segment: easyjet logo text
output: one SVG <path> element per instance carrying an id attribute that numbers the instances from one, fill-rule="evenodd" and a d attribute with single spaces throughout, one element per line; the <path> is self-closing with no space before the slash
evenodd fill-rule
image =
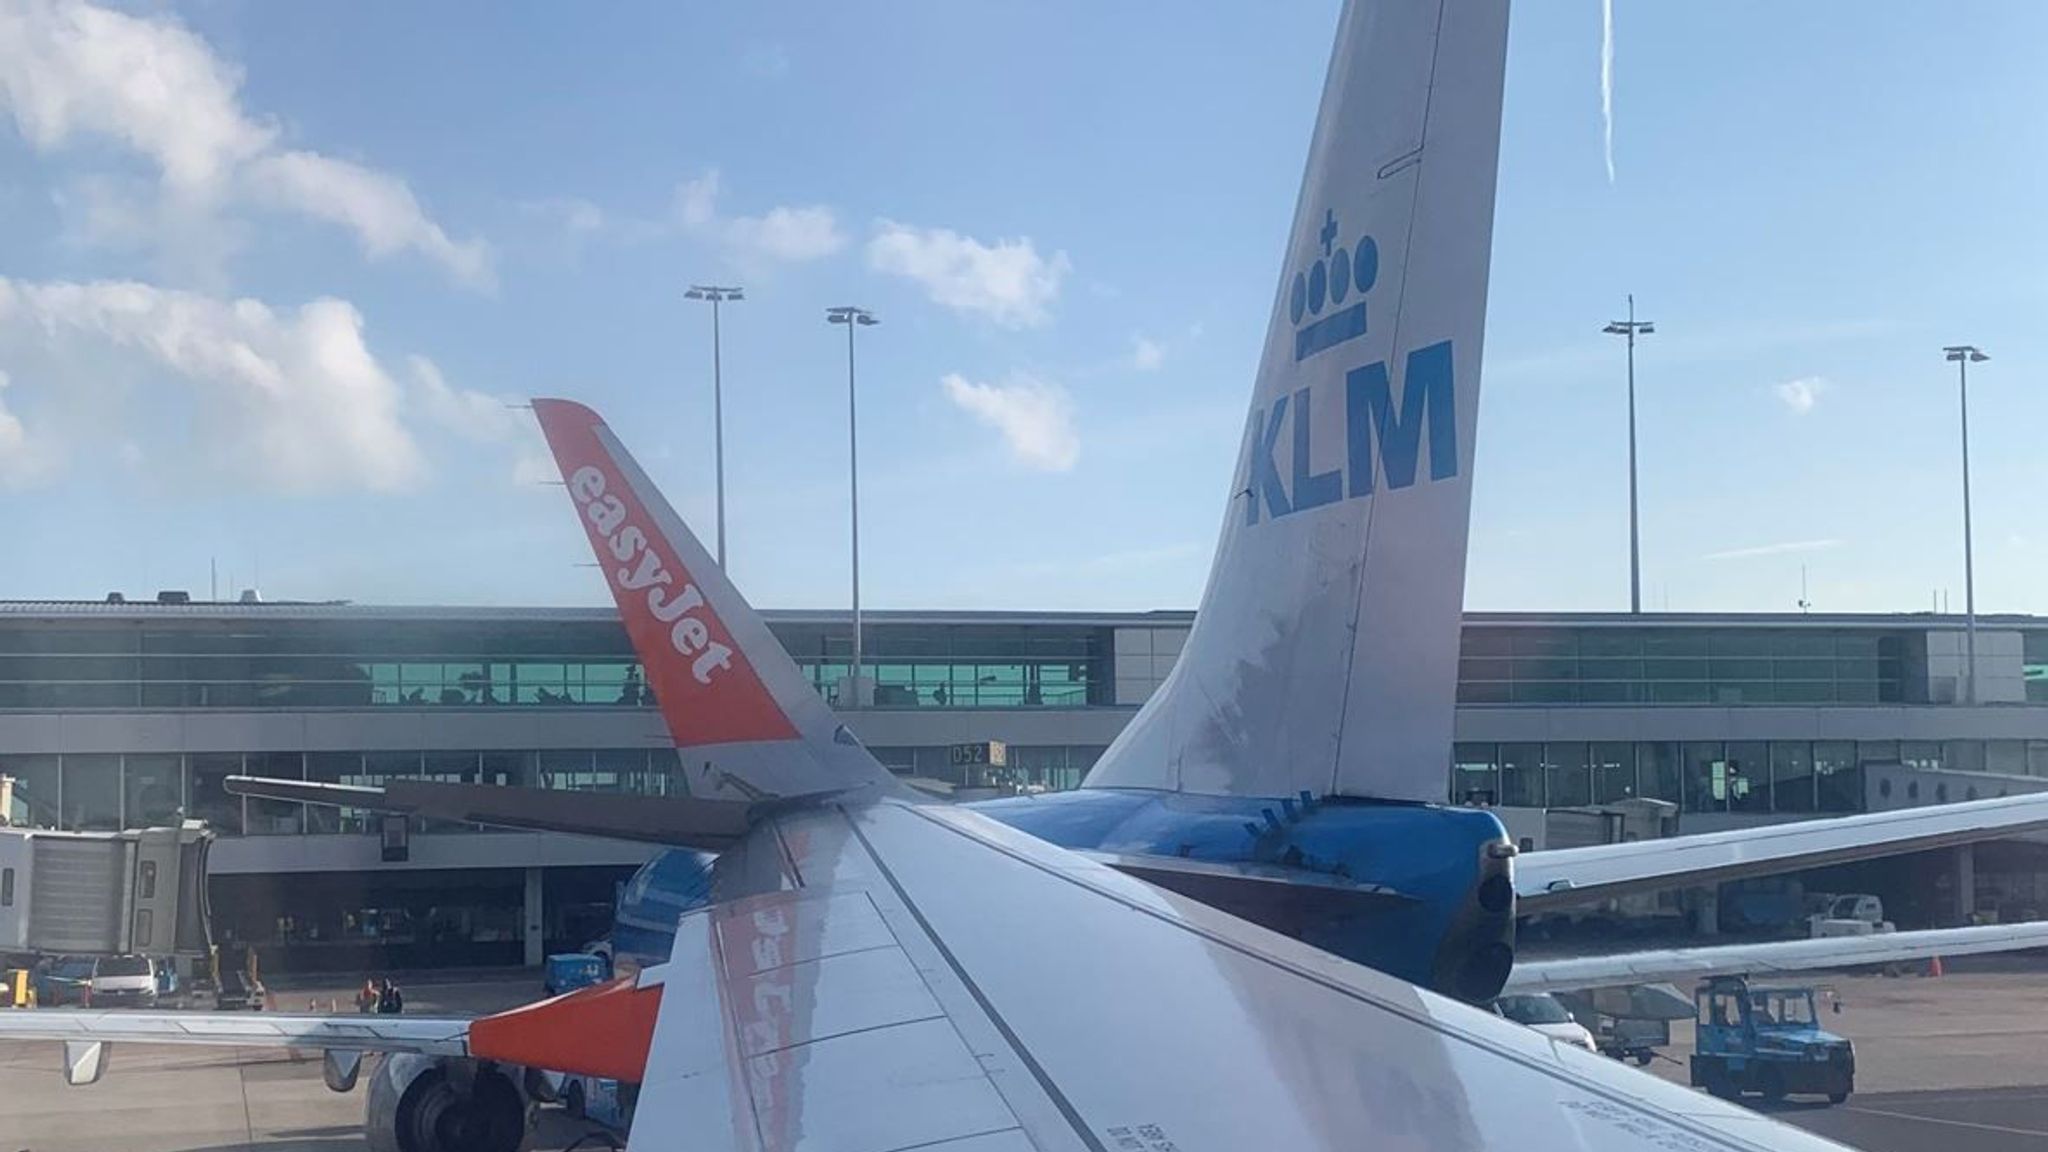
<path id="1" fill-rule="evenodd" d="M 596 466 L 584 465 L 569 476 L 568 489 L 597 535 L 603 538 L 605 551 L 624 567 L 608 570 L 623 605 L 631 593 L 643 593 L 647 610 L 658 622 L 669 627 L 669 640 L 675 651 L 691 662 L 692 675 L 699 683 L 710 684 L 715 673 L 730 666 L 733 649 L 712 639 L 708 625 L 699 613 L 706 603 L 697 586 L 684 580 L 679 586 L 658 552 L 651 548 L 646 530 L 629 521 L 628 511 L 619 498 L 608 493 L 606 475 Z"/>

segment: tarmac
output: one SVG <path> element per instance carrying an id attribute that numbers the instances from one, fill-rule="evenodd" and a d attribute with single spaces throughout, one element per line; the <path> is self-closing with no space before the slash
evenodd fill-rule
<path id="1" fill-rule="evenodd" d="M 1973 971 L 1938 978 L 1823 975 L 1813 981 L 1834 990 L 1843 1010 L 1824 1013 L 1824 1026 L 1855 1041 L 1858 1059 L 1857 1093 L 1841 1107 L 1797 1100 L 1767 1109 L 1780 1120 L 1872 1152 L 2048 1152 L 2048 996 L 2048 963 L 2022 959 L 1973 965 Z M 63 1086 L 56 1044 L 0 1043 L 0 1152 L 362 1152 L 363 1089 L 340 1096 L 324 1089 L 317 1058 L 253 1049 L 130 1046 L 117 1049 L 102 1083 L 78 1090 Z M 405 979 L 409 1013 L 485 1012 L 533 999 L 540 989 L 538 973 L 497 973 L 484 980 Z M 590 1130 L 549 1108 L 528 1148 L 556 1152 Z M 317 984 L 278 993 L 278 1010 L 300 1010 L 334 1000 L 346 1007 L 351 986 Z M 1684 1083 L 1692 1025 L 1681 1021 L 1673 1026 L 1673 1043 L 1649 1071 Z"/>

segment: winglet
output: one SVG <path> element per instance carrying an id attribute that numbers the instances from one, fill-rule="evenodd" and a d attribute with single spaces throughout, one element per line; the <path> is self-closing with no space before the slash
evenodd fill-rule
<path id="1" fill-rule="evenodd" d="M 724 786 L 744 794 L 785 796 L 824 792 L 890 779 L 889 773 L 846 732 L 804 675 L 596 412 L 572 401 L 536 398 L 532 404 L 634 647 L 646 669 L 647 683 L 678 748 L 715 750 L 698 762 L 709 793 L 730 778 L 748 787 Z"/>
<path id="2" fill-rule="evenodd" d="M 614 453 L 605 423 L 586 406 L 563 400 L 536 400 L 533 405 L 628 631 L 646 663 L 647 679 L 679 746 L 792 739 L 797 731 L 726 622 L 737 595 L 706 557 L 685 554 L 702 550 L 624 453 Z"/>
<path id="3" fill-rule="evenodd" d="M 470 1023 L 468 1037 L 471 1054 L 480 1059 L 638 1083 L 642 1078 L 660 1004 L 661 986 L 638 987 L 631 978 L 623 978 L 478 1019 Z"/>

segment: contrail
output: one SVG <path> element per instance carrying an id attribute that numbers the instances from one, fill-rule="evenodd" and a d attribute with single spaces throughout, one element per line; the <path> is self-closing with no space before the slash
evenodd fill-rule
<path id="1" fill-rule="evenodd" d="M 1613 20 L 1613 0 L 1602 0 L 1601 91 L 1601 103 L 1604 133 L 1604 151 L 1607 179 L 1611 185 L 1615 178 L 1613 150 L 1613 117 L 1612 110 L 1614 43 Z"/>
<path id="2" fill-rule="evenodd" d="M 1817 551 L 1841 546 L 1845 541 L 1839 538 L 1818 539 L 1783 542 L 1709 553 L 1702 558 L 1709 561 L 1737 560 L 1786 554 Z"/>

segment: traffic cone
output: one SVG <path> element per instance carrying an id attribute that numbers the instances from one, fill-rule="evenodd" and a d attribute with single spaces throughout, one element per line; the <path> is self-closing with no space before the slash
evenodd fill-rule
<path id="1" fill-rule="evenodd" d="M 1943 976 L 1944 972 L 1943 964 L 1941 956 L 1937 955 L 1930 958 L 1928 972 L 1928 976 L 1936 978 Z"/>

